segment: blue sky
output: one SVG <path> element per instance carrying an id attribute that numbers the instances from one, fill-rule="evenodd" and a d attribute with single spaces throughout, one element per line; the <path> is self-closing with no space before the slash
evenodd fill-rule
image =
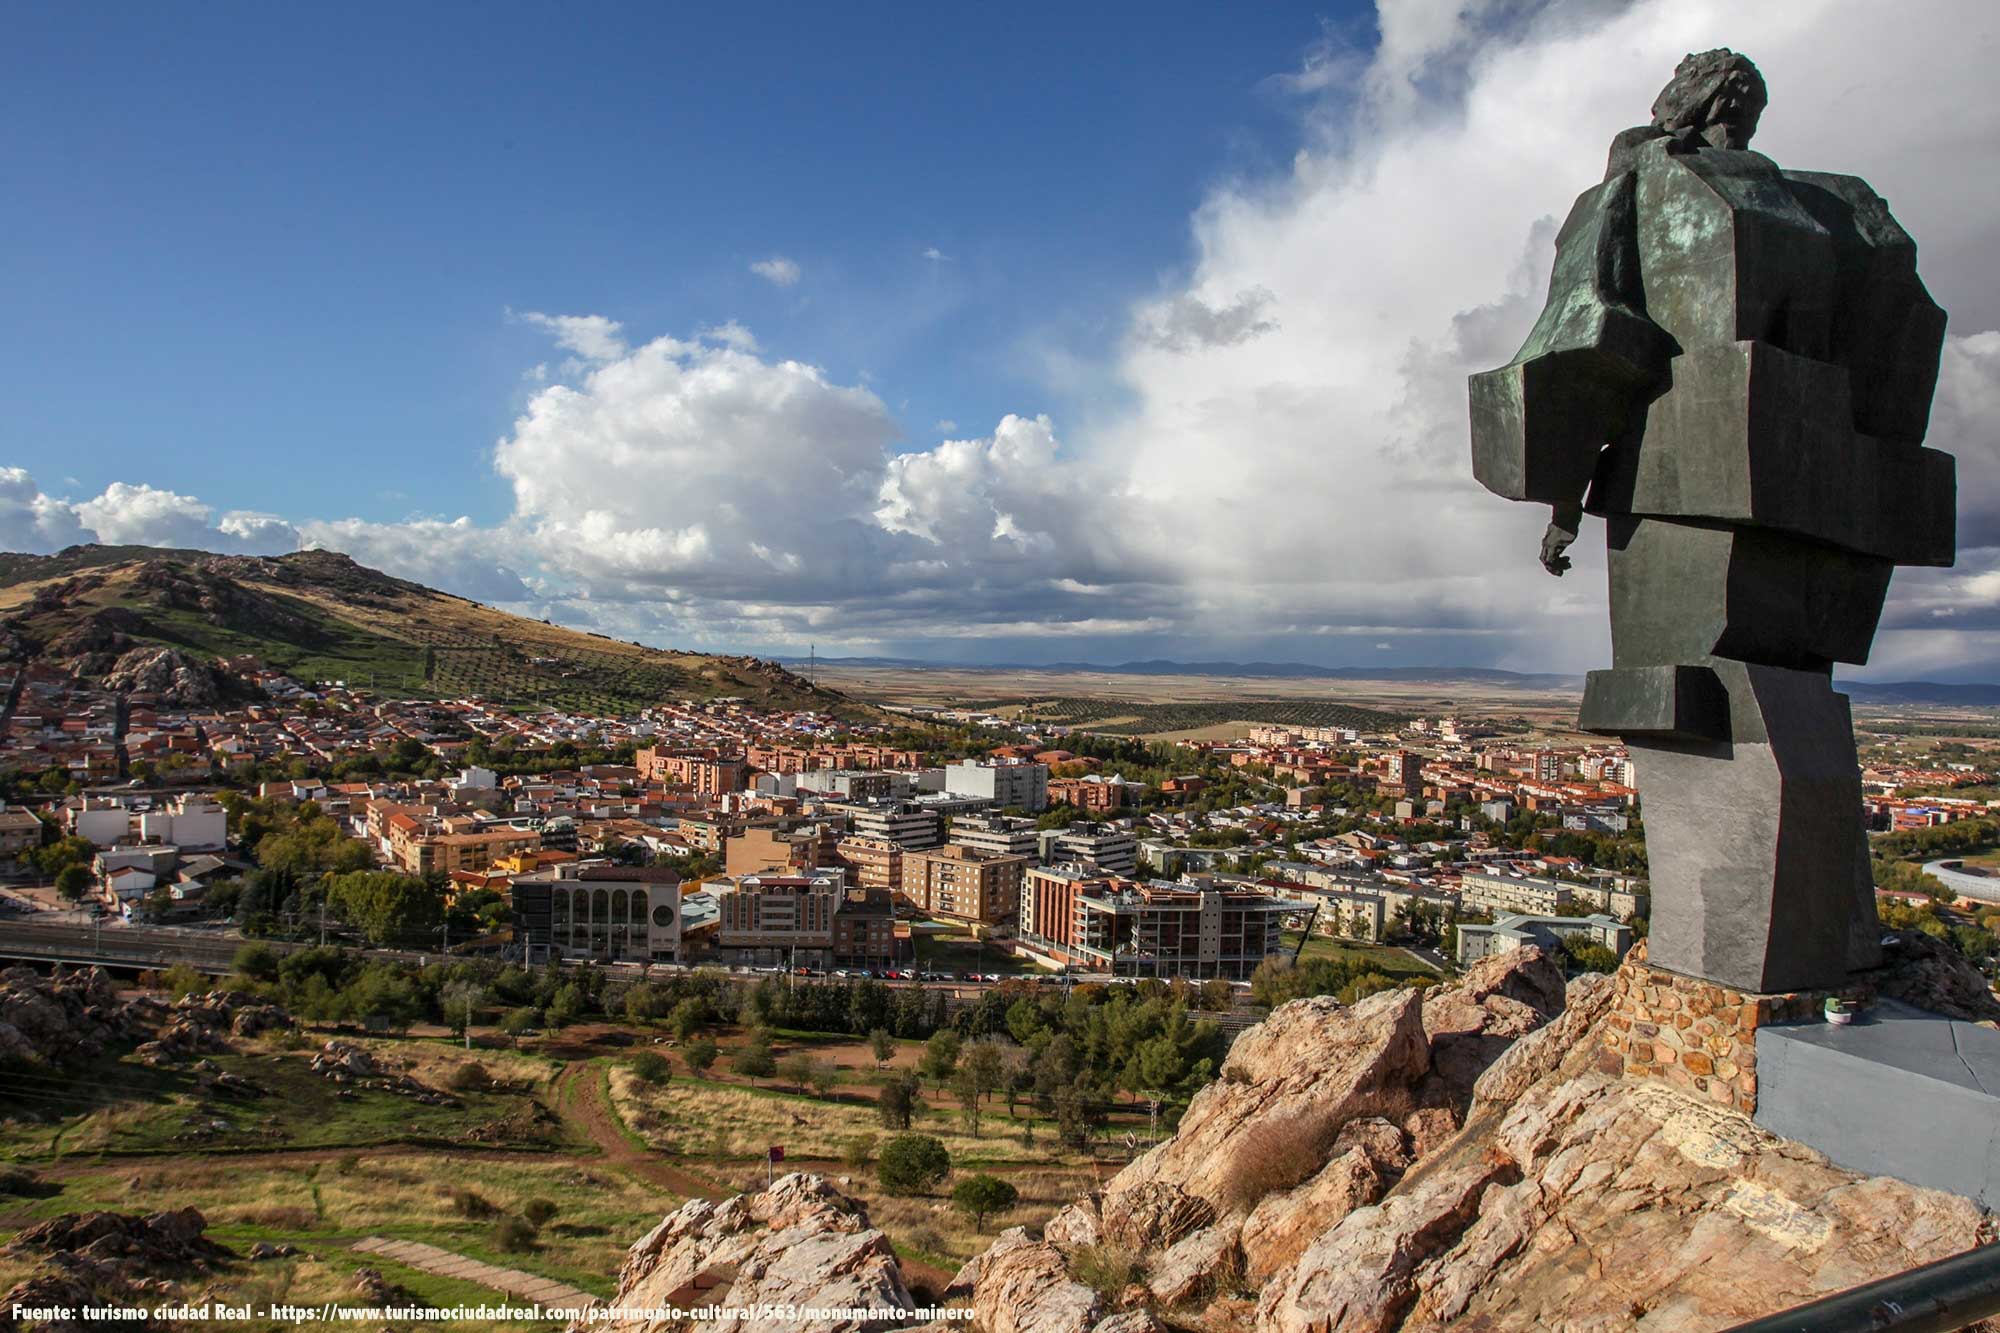
<path id="1" fill-rule="evenodd" d="M 1508 361 L 1543 300 L 1555 225 L 1685 52 L 1729 44 L 1757 59 L 1773 90 L 1755 145 L 1782 163 L 1865 175 L 1921 243 L 1923 277 L 1952 317 L 1929 441 L 1959 455 L 1959 567 L 1898 573 L 1873 660 L 1855 675 L 2000 680 L 2000 104 L 1989 96 L 2000 18 L 1990 0 L 1930 0 L 1910 13 L 1869 0 L 1380 0 L 1370 5 L 931 7 L 16 6 L 0 58 L 0 395 L 0 548 L 48 550 L 85 539 L 274 554 L 309 544 L 524 613 L 649 642 L 712 650 L 1038 661 L 1164 657 L 1580 671 L 1608 660 L 1601 533 L 1587 529 L 1569 578 L 1548 580 L 1533 562 L 1544 515 L 1480 491 L 1466 460 L 1465 375 Z"/>
<path id="2" fill-rule="evenodd" d="M 417 509 L 499 520 L 510 500 L 485 458 L 520 406 L 520 372 L 543 357 L 542 340 L 504 310 L 602 310 L 639 329 L 679 330 L 740 320 L 771 350 L 875 385 L 915 445 L 931 442 L 939 419 L 989 423 L 1009 410 L 1058 408 L 1029 341 L 1103 341 L 1105 319 L 1187 259 L 1187 216 L 1217 173 L 1265 170 L 1295 136 L 1287 99 L 1267 83 L 1333 21 L 1364 42 L 1372 25 L 1321 6 L 604 6 L 580 9 L 519 5 L 43 7 L 13 10 L 0 106 L 9 127 L 1 273 L 13 315 L 0 320 L 0 385 L 39 476 L 94 494 L 112 481 L 150 481 L 228 507 L 394 519 Z M 746 267 L 773 254 L 791 258 L 811 282 L 777 289 Z M 337 467 L 270 467 L 283 457 L 338 459 Z"/>

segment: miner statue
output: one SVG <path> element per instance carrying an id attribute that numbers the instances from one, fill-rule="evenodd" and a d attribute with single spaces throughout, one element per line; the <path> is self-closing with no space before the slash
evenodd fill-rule
<path id="1" fill-rule="evenodd" d="M 1687 56 L 1653 106 L 1653 121 L 1614 138 L 1604 181 L 1579 196 L 1559 234 L 1548 302 L 1513 362 L 1470 379 L 1472 459 L 1478 480 L 1501 497 L 1551 506 L 1540 561 L 1560 576 L 1585 511 L 1606 521 L 1613 667 L 1589 673 L 1579 726 L 1626 741 L 1637 773 L 1652 876 L 1650 964 L 1757 993 L 1837 986 L 1881 956 L 1848 700 L 1831 688 L 1833 663 L 1865 663 L 1895 565 L 1951 565 L 1955 554 L 1955 470 L 1952 456 L 1923 446 L 1946 318 L 1916 275 L 1914 242 L 1859 177 L 1787 170 L 1748 147 L 1766 103 L 1765 81 L 1748 58 L 1721 49 Z"/>

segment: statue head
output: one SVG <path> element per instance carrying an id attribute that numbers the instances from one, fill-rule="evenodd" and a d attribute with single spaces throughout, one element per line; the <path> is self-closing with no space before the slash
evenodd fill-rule
<path id="1" fill-rule="evenodd" d="M 1768 100 L 1766 85 L 1756 66 L 1747 58 L 1725 48 L 1685 56 L 1652 106 L 1654 128 L 1669 134 L 1691 133 L 1713 147 L 1739 149 L 1748 145 Z"/>

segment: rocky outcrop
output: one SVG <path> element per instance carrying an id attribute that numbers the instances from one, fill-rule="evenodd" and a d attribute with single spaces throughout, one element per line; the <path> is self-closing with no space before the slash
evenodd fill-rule
<path id="1" fill-rule="evenodd" d="M 173 1290 L 171 1279 L 207 1273 L 216 1262 L 232 1258 L 231 1251 L 205 1238 L 205 1220 L 198 1210 L 186 1208 L 144 1216 L 106 1212 L 66 1214 L 22 1231 L 5 1249 L 9 1255 L 30 1256 L 40 1262 L 32 1274 L 0 1297 L 0 1326 L 25 1328 L 38 1333 L 66 1333 L 102 1327 L 102 1323 L 81 1318 L 34 1320 L 16 1325 L 10 1312 L 18 1308 L 71 1310 L 80 1316 L 85 1304 L 139 1307 L 154 1303 Z M 119 1327 L 167 1330 L 172 1324 L 148 1318 L 118 1320 Z"/>
<path id="2" fill-rule="evenodd" d="M 191 707 L 214 705 L 226 696 L 230 682 L 215 665 L 172 648 L 144 646 L 127 649 L 99 679 L 100 687 L 113 692 L 149 694 L 168 706 Z"/>
<path id="3" fill-rule="evenodd" d="M 157 1037 L 138 1047 L 135 1053 L 145 1064 L 172 1065 L 210 1053 L 232 1050 L 230 1038 L 251 1038 L 266 1032 L 290 1029 L 296 1025 L 284 1008 L 263 1002 L 247 992 L 220 990 L 183 996 L 163 1014 L 164 1022 Z"/>
<path id="4" fill-rule="evenodd" d="M 782 1177 L 760 1195 L 740 1195 L 723 1202 L 694 1198 L 670 1215 L 632 1247 L 621 1270 L 613 1308 L 640 1310 L 717 1305 L 733 1307 L 791 1306 L 806 1310 L 910 1310 L 917 1304 L 905 1286 L 886 1235 L 869 1224 L 865 1211 L 821 1176 L 797 1173 Z M 596 1318 L 571 1325 L 576 1330 L 620 1329 L 656 1333 L 742 1328 L 741 1322 L 653 1319 L 636 1315 L 625 1318 Z M 759 1321 L 761 1330 L 836 1333 L 897 1327 L 915 1320 L 867 1318 Z"/>
<path id="5" fill-rule="evenodd" d="M 1323 998 L 1288 1004 L 1239 1040 L 1219 1080 L 1193 1100 L 1175 1136 L 1032 1235 L 1013 1232 L 964 1269 L 955 1288 L 984 1319 L 1031 1308 L 1056 1328 L 1101 1329 L 1104 1318 L 1149 1312 L 1173 1326 L 1311 1333 L 1423 1333 L 1446 1329 L 1721 1328 L 1955 1253 L 1994 1237 L 1994 1220 L 1958 1196 L 1840 1170 L 1807 1146 L 1770 1136 L 1739 1111 L 1664 1083 L 1615 1078 L 1597 1061 L 1616 992 L 1613 978 L 1589 974 L 1568 983 L 1533 949 L 1485 960 L 1454 985 L 1377 995 L 1348 1008 Z M 1995 1008 L 1981 981 L 1947 952 L 1919 940 L 1891 950 L 1882 991 L 1975 1019 Z M 1079 1278 L 1104 1273 L 1105 1248 L 1135 1265 L 1138 1284 L 1107 1299 Z"/>
<path id="6" fill-rule="evenodd" d="M 121 1001 L 106 972 L 95 968 L 49 977 L 25 966 L 0 971 L 0 1064 L 63 1065 L 89 1060 L 103 1053 L 110 1044 L 133 1034 L 139 1011 Z"/>

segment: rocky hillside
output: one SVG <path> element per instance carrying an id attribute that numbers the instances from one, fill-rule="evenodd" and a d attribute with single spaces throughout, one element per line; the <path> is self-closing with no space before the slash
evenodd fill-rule
<path id="1" fill-rule="evenodd" d="M 395 697 L 479 697 L 616 713 L 667 700 L 737 697 L 760 707 L 856 711 L 840 694 L 817 688 L 774 663 L 754 659 L 652 649 L 511 614 L 363 567 L 339 552 L 307 551 L 276 557 L 247 557 L 129 547 L 80 546 L 49 556 L 0 554 L 0 663 L 39 660 L 111 689 L 154 693 L 180 704 L 209 704 L 245 694 L 241 681 L 214 666 L 217 658 L 251 657 L 305 681 L 341 680 Z"/>
<path id="2" fill-rule="evenodd" d="M 1039 1236 L 1009 1230 L 954 1278 L 946 1303 L 970 1305 L 981 1333 L 1160 1333 L 1164 1329 L 1353 1333 L 1429 1330 L 1719 1329 L 1991 1241 L 1995 1223 L 1966 1198 L 1838 1169 L 1809 1147 L 1768 1135 L 1742 1114 L 1660 1083 L 1626 1082 L 1598 1065 L 1615 978 L 1591 974 L 1569 982 L 1534 949 L 1483 962 L 1449 988 L 1381 993 L 1347 1009 L 1326 998 L 1290 1003 L 1237 1041 L 1218 1079 L 1193 1101 L 1175 1135 L 1050 1221 Z M 765 1293 L 777 1261 L 821 1247 L 831 1260 L 823 1272 L 789 1259 L 784 1291 L 857 1290 L 853 1254 L 865 1252 L 868 1290 L 886 1297 L 897 1284 L 879 1265 L 879 1237 L 848 1203 L 811 1216 L 767 1196 L 732 1202 L 730 1249 L 764 1255 L 709 1268 L 700 1289 L 719 1302 L 749 1273 Z M 711 1240 L 683 1210 L 634 1249 L 616 1305 L 658 1305 L 669 1290 L 691 1292 Z M 1951 1006 L 1953 960 L 1918 936 L 1903 946 L 1885 992 Z M 825 1182 L 793 1176 L 781 1188 L 826 1201 Z M 1987 1018 L 2000 1011 L 1980 989 L 1962 1017 Z M 849 1320 L 814 1328 L 881 1327 Z"/>

